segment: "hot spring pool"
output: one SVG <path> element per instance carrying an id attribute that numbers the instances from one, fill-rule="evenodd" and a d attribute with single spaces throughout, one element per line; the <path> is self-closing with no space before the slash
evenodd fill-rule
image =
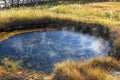
<path id="1" fill-rule="evenodd" d="M 34 32 L 32 32 L 21 34 L 11 37 L 8 39 L 1 42 L 0 43 L 0 58 L 8 57 L 12 60 L 22 60 L 22 66 L 28 69 L 32 69 L 45 72 L 48 73 L 52 72 L 55 63 L 57 63 L 66 60 L 76 61 L 89 59 L 93 57 L 100 57 L 107 56 L 110 50 L 110 45 L 108 41 L 104 40 L 104 39 L 89 35 L 75 32 L 65 31 L 57 31 L 53 30 L 53 31 Z M 28 64 L 31 64 L 31 66 L 28 66 Z"/>

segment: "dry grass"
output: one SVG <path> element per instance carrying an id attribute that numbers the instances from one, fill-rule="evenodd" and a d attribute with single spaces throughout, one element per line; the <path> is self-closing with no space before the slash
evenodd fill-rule
<path id="1" fill-rule="evenodd" d="M 118 1 L 118 3 L 114 2 L 111 2 L 107 3 L 109 2 L 106 2 L 102 3 L 94 3 L 90 4 L 92 3 L 85 5 L 86 8 L 93 9 L 100 11 L 110 10 L 114 11 L 112 10 L 116 11 L 120 11 L 120 6 L 119 8 L 120 4 Z"/>
<path id="2" fill-rule="evenodd" d="M 7 74 L 9 73 L 3 68 L 5 67 L 0 66 L 0 77 L 2 77 Z"/>
<path id="3" fill-rule="evenodd" d="M 90 62 L 90 66 L 94 68 L 97 68 L 95 67 L 100 68 L 101 68 L 107 71 L 115 70 L 116 71 L 120 71 L 120 63 L 119 65 L 120 62 L 115 60 L 116 59 L 110 58 L 105 58 L 107 59 L 104 58 L 102 59 L 94 59 Z"/>
<path id="4" fill-rule="evenodd" d="M 56 64 L 54 77 L 53 80 L 108 80 L 106 79 L 112 80 L 114 79 L 110 79 L 111 78 L 107 77 L 109 72 L 110 73 L 112 71 L 120 71 L 120 64 L 119 64 L 120 62 L 112 58 L 106 58 L 98 59 L 94 58 L 94 59 L 88 61 L 80 62 L 72 62 L 68 61 L 57 64 Z"/>

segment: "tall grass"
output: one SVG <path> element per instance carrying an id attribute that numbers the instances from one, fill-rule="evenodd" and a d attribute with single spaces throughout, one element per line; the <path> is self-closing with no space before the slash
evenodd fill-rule
<path id="1" fill-rule="evenodd" d="M 112 58 L 103 58 L 99 59 L 95 58 L 93 59 L 88 61 L 80 62 L 72 62 L 68 61 L 57 64 L 56 63 L 54 78 L 53 76 L 53 80 L 107 80 L 108 78 L 106 74 L 109 72 L 114 71 L 120 71 L 120 64 L 119 64 L 120 62 Z M 110 79 L 108 80 L 112 80 L 114 79 Z"/>

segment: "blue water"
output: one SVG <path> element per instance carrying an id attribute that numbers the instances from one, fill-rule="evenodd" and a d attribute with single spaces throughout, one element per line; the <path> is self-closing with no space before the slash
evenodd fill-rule
<path id="1" fill-rule="evenodd" d="M 49 73 L 53 70 L 54 64 L 65 60 L 71 60 L 76 61 L 89 59 L 93 57 L 100 57 L 107 56 L 109 51 L 110 51 L 110 45 L 108 41 L 104 40 L 104 39 L 89 35 L 75 32 L 63 31 L 46 31 L 44 32 L 36 32 L 20 34 L 3 41 L 0 44 L 0 58 L 9 57 L 10 59 L 17 60 L 22 60 L 22 66 L 28 69 L 34 69 L 39 71 L 43 71 L 47 73 Z M 32 64 L 32 66 L 28 66 L 27 64 Z"/>

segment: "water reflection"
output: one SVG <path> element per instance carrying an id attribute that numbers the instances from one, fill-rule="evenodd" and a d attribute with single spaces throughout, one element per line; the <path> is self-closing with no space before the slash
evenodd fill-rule
<path id="1" fill-rule="evenodd" d="M 51 72 L 55 63 L 63 61 L 68 59 L 71 60 L 76 60 L 74 61 L 89 59 L 93 57 L 94 56 L 99 56 L 97 57 L 103 56 L 107 56 L 109 51 L 110 51 L 110 47 L 109 42 L 102 39 L 103 38 L 98 38 L 94 36 L 87 35 L 79 33 L 72 32 L 66 31 L 47 31 L 45 32 L 36 32 L 20 34 L 3 41 L 0 44 L 0 56 L 1 58 L 5 57 L 9 57 L 12 59 L 24 60 L 23 61 L 23 66 L 29 69 L 33 69 L 43 71 L 47 73 Z M 29 63 L 33 65 L 31 67 L 27 66 L 28 62 Z"/>

